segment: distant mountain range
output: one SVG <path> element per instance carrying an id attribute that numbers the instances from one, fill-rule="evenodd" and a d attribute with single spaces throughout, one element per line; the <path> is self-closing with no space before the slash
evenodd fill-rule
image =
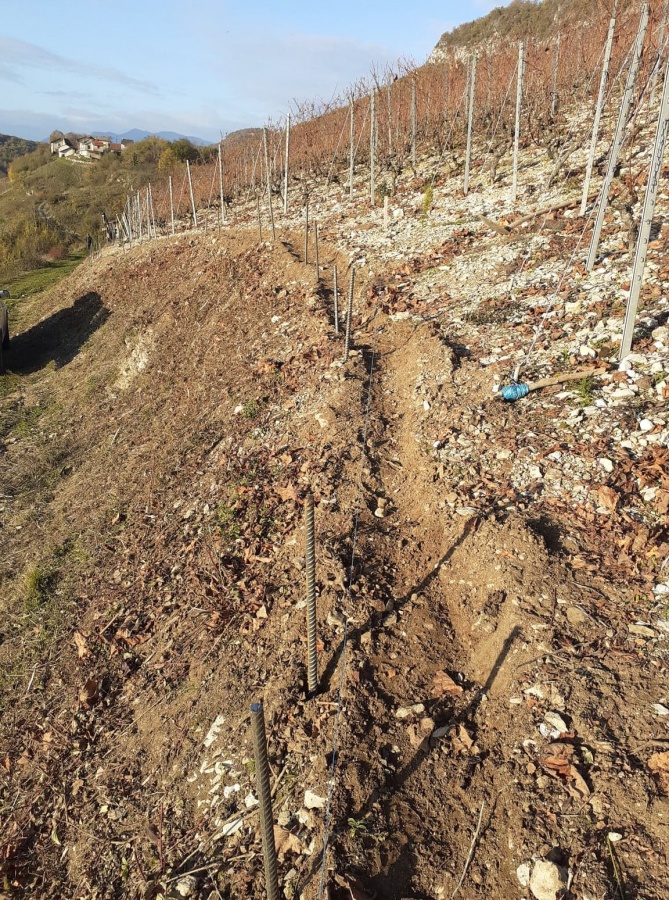
<path id="1" fill-rule="evenodd" d="M 123 133 L 119 133 L 112 131 L 99 128 L 96 128 L 91 136 L 103 136 L 111 138 L 113 142 L 120 142 L 126 140 L 137 142 L 149 137 L 155 136 L 171 142 L 185 138 L 191 142 L 194 146 L 207 146 L 214 142 L 205 140 L 195 136 L 189 136 L 170 131 L 152 132 L 139 129 L 132 129 Z M 48 137 L 44 140 L 48 143 Z"/>
<path id="2" fill-rule="evenodd" d="M 204 140 L 189 134 L 179 134 L 175 131 L 144 131 L 140 128 L 131 128 L 130 131 L 124 131 L 122 135 L 115 131 L 107 131 L 103 128 L 96 128 L 94 133 L 108 137 L 119 144 L 122 141 L 142 141 L 148 137 L 160 137 L 166 141 L 178 141 L 185 138 L 197 147 L 205 147 L 213 142 Z"/>
<path id="3" fill-rule="evenodd" d="M 170 131 L 150 132 L 138 129 L 132 129 L 121 134 L 112 133 L 97 129 L 97 133 L 105 135 L 109 134 L 112 139 L 118 142 L 125 140 L 140 141 L 148 137 L 155 136 L 171 142 L 184 138 L 188 139 L 194 146 L 206 146 L 214 142 L 205 140 L 195 136 L 184 135 Z"/>

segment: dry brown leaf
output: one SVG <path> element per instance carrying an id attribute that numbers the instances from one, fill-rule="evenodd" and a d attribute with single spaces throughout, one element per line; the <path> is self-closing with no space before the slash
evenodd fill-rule
<path id="1" fill-rule="evenodd" d="M 303 843 L 295 834 L 280 826 L 274 825 L 274 835 L 277 854 L 281 860 L 289 853 L 294 853 L 298 854 L 302 853 Z"/>
<path id="2" fill-rule="evenodd" d="M 538 761 L 548 773 L 566 779 L 567 787 L 574 796 L 590 797 L 590 789 L 581 774 L 571 761 L 574 755 L 575 750 L 573 746 L 565 744 L 551 744 L 546 749 L 547 755 Z"/>
<path id="3" fill-rule="evenodd" d="M 446 694 L 457 695 L 463 693 L 463 688 L 456 683 L 446 672 L 438 671 L 434 676 L 434 686 L 432 690 L 432 696 L 436 697 L 440 697 Z"/>
<path id="4" fill-rule="evenodd" d="M 90 653 L 86 638 L 81 632 L 78 631 L 73 634 L 73 639 L 77 649 L 78 658 L 82 659 L 86 658 Z"/>
<path id="5" fill-rule="evenodd" d="M 601 485 L 597 491 L 597 495 L 600 505 L 606 509 L 608 513 L 613 513 L 617 507 L 620 499 L 616 491 L 605 485 Z"/>
<path id="6" fill-rule="evenodd" d="M 650 757 L 647 764 L 649 768 L 657 778 L 661 789 L 665 793 L 669 794 L 669 751 L 657 753 Z"/>
<path id="7" fill-rule="evenodd" d="M 650 757 L 648 764 L 649 769 L 654 772 L 664 772 L 669 773 L 669 751 L 664 751 L 666 752 L 657 753 Z"/>
<path id="8" fill-rule="evenodd" d="M 360 889 L 358 885 L 350 880 L 350 876 L 345 878 L 341 875 L 335 874 L 334 881 L 350 893 L 351 900 L 371 900 L 370 896 L 361 889 Z"/>
<path id="9" fill-rule="evenodd" d="M 298 497 L 297 491 L 294 485 L 289 483 L 286 487 L 276 487 L 276 492 L 283 502 L 289 501 L 290 500 L 297 501 Z"/>
<path id="10" fill-rule="evenodd" d="M 98 698 L 98 690 L 99 686 L 97 680 L 90 677 L 80 691 L 79 696 L 79 701 L 83 704 L 92 706 Z"/>

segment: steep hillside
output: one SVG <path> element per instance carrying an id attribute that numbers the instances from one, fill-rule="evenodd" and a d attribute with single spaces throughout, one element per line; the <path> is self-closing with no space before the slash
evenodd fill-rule
<path id="1" fill-rule="evenodd" d="M 39 144 L 35 142 L 8 135 L 0 134 L 0 175 L 6 175 L 10 164 L 16 158 L 32 152 L 38 148 Z"/>
<path id="2" fill-rule="evenodd" d="M 250 703 L 264 701 L 281 896 L 306 900 L 666 899 L 669 891 L 669 575 L 669 193 L 659 196 L 631 355 L 618 361 L 636 235 L 659 103 L 646 88 L 628 136 L 593 271 L 583 266 L 602 169 L 618 112 L 617 86 L 607 103 L 585 216 L 580 211 L 591 121 L 591 99 L 563 104 L 548 126 L 547 96 L 538 87 L 522 125 L 516 197 L 509 134 L 497 147 L 492 121 L 483 116 L 474 134 L 468 194 L 463 191 L 463 120 L 457 141 L 432 144 L 424 131 L 414 161 L 391 168 L 403 151 L 393 131 L 372 181 L 367 158 L 332 163 L 340 126 L 322 171 L 314 154 L 289 186 L 286 215 L 251 181 L 242 184 L 223 215 L 203 189 L 195 217 L 158 218 L 155 237 L 142 233 L 92 255 L 57 287 L 13 304 L 6 375 L 0 377 L 0 613 L 0 871 L 8 898 L 229 899 L 266 897 Z M 314 498 L 317 692 L 308 694 L 305 500 Z M 327 158 L 326 130 L 314 120 L 297 136 Z M 344 316 L 351 298 L 351 352 L 345 360 Z M 503 402 L 499 388 L 519 378 L 516 402 Z M 618 50 L 621 63 L 635 24 L 629 14 Z"/>
<path id="3" fill-rule="evenodd" d="M 556 37 L 562 27 L 572 27 L 579 23 L 587 24 L 601 17 L 610 17 L 613 4 L 606 0 L 539 0 L 513 0 L 509 5 L 497 7 L 485 16 L 464 24 L 442 35 L 430 58 L 432 62 L 440 61 L 449 51 L 457 48 L 473 50 L 487 44 L 507 40 L 515 41 L 524 40 L 530 35 L 534 41 L 547 41 Z M 619 0 L 616 4 L 619 14 L 623 14 L 636 7 L 635 0 Z"/>

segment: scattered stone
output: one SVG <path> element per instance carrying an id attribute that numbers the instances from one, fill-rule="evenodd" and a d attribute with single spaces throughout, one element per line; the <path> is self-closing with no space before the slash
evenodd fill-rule
<path id="1" fill-rule="evenodd" d="M 569 624 L 576 627 L 587 623 L 589 618 L 582 610 L 577 607 L 567 607 L 565 614 Z"/>
<path id="2" fill-rule="evenodd" d="M 607 458 L 599 458 L 598 461 L 599 464 L 604 471 L 610 474 L 613 470 L 614 466 L 613 462 Z"/>
<path id="3" fill-rule="evenodd" d="M 547 712 L 544 717 L 544 722 L 540 724 L 539 729 L 542 736 L 552 739 L 558 739 L 562 734 L 567 733 L 569 729 L 563 718 L 557 712 Z"/>
<path id="4" fill-rule="evenodd" d="M 323 809 L 325 806 L 326 800 L 310 790 L 306 790 L 304 798 L 304 805 L 308 810 L 315 809 Z"/>
<path id="5" fill-rule="evenodd" d="M 425 712 L 424 704 L 418 703 L 411 706 L 398 708 L 395 713 L 396 718 L 401 719 L 407 719 L 421 714 Z"/>
<path id="6" fill-rule="evenodd" d="M 176 896 L 185 898 L 194 896 L 196 893 L 198 884 L 196 878 L 191 875 L 182 877 L 176 882 L 175 891 Z"/>
<path id="7" fill-rule="evenodd" d="M 531 865 L 528 863 L 523 863 L 516 869 L 516 874 L 519 884 L 524 888 L 528 887 L 530 882 L 531 869 Z"/>
<path id="8" fill-rule="evenodd" d="M 530 879 L 529 885 L 532 895 L 538 900 L 558 900 L 563 890 L 567 886 L 568 874 L 565 869 L 548 860 L 538 860 L 534 865 Z"/>
<path id="9" fill-rule="evenodd" d="M 631 634 L 642 637 L 651 638 L 656 638 L 656 632 L 645 624 L 641 623 L 637 623 L 628 625 L 628 629 Z"/>

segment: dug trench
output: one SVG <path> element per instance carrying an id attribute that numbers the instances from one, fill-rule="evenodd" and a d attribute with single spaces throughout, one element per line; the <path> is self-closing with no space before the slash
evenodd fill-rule
<path id="1" fill-rule="evenodd" d="M 326 251 L 323 283 L 289 251 L 296 237 L 272 250 L 240 235 L 229 239 L 181 238 L 93 261 L 25 314 L 25 332 L 94 293 L 105 312 L 60 365 L 15 372 L 3 404 L 4 530 L 9 537 L 1 577 L 7 624 L 2 645 L 2 870 L 10 897 L 263 897 L 264 885 L 248 704 L 262 697 L 267 719 L 281 885 L 288 897 L 424 898 L 463 897 L 527 896 L 516 872 L 540 857 L 570 872 L 572 896 L 609 897 L 620 881 L 628 897 L 663 898 L 667 805 L 645 765 L 655 733 L 643 710 L 662 690 L 662 671 L 648 660 L 640 665 L 626 629 L 625 586 L 609 585 L 605 604 L 584 574 L 577 581 L 565 545 L 570 522 L 537 526 L 541 503 L 502 489 L 471 505 L 459 505 L 455 479 L 485 479 L 486 472 L 446 472 L 433 448 L 465 415 L 487 424 L 489 439 L 503 446 L 511 415 L 492 397 L 475 361 L 458 353 L 445 328 L 432 323 L 395 322 L 381 314 L 361 284 L 351 360 L 343 366 L 328 304 L 335 250 Z M 316 498 L 319 693 L 306 699 L 303 499 L 309 489 Z M 624 835 L 624 870 L 613 865 L 610 832 Z"/>

